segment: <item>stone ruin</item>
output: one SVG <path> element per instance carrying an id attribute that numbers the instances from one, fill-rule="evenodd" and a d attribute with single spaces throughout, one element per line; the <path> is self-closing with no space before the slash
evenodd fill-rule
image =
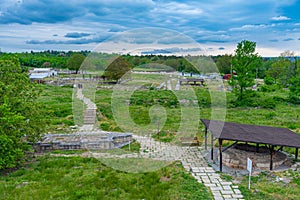
<path id="1" fill-rule="evenodd" d="M 34 148 L 37 152 L 51 150 L 72 150 L 76 149 L 97 150 L 107 150 L 121 147 L 131 143 L 132 141 L 132 134 L 128 133 L 108 132 L 103 131 L 98 129 L 96 113 L 97 108 L 95 103 L 88 98 L 84 96 L 83 91 L 83 87 L 88 91 L 96 87 L 94 84 L 93 80 L 83 81 L 82 80 L 72 86 L 76 89 L 76 93 L 75 97 L 82 101 L 86 106 L 84 111 L 83 124 L 79 129 L 77 133 L 69 134 L 47 134 L 43 137 L 41 141 L 37 142 L 34 146 Z"/>
<path id="2" fill-rule="evenodd" d="M 247 158 L 249 158 L 253 161 L 254 167 L 254 168 L 262 170 L 269 170 L 270 166 L 270 152 L 268 148 L 264 146 L 259 147 L 259 152 L 256 152 L 256 148 L 257 147 L 246 144 L 238 144 L 231 148 L 230 148 L 223 152 L 223 161 L 223 165 L 236 169 L 246 169 L 247 167 Z M 284 164 L 288 161 L 288 156 L 284 152 L 278 151 L 274 153 L 273 163 L 273 167 L 276 168 Z M 217 157 L 219 160 L 219 155 Z"/>
<path id="3" fill-rule="evenodd" d="M 106 150 L 110 149 L 119 148 L 128 144 L 132 141 L 132 134 L 127 133 L 107 132 L 101 130 L 93 132 L 82 132 L 71 134 L 46 134 L 42 140 L 34 145 L 34 149 L 38 152 L 52 150 L 73 150 L 77 149 L 94 150 Z"/>

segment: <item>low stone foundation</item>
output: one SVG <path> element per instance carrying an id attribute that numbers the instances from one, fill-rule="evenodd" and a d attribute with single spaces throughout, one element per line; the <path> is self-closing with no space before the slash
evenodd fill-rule
<path id="1" fill-rule="evenodd" d="M 111 132 L 98 131 L 96 132 L 83 132 L 72 134 L 49 134 L 45 135 L 43 139 L 39 142 L 34 145 L 34 149 L 39 152 L 41 151 L 54 150 L 71 150 L 80 149 L 99 150 L 119 148 L 128 144 L 132 141 L 132 134 Z"/>
<path id="2" fill-rule="evenodd" d="M 259 147 L 259 151 L 257 154 L 256 149 L 256 147 L 254 146 L 249 145 L 245 144 L 237 144 L 236 146 L 228 149 L 224 152 L 223 153 L 223 165 L 233 168 L 238 169 L 246 169 L 247 167 L 247 158 L 249 158 L 253 161 L 254 167 L 263 170 L 269 170 L 270 166 L 270 152 L 268 148 L 264 146 L 263 147 Z M 279 152 L 275 152 L 273 160 L 273 168 L 275 168 L 285 163 L 288 159 L 287 155 L 282 152 L 278 151 Z M 218 155 L 218 160 L 219 158 L 219 153 Z"/>

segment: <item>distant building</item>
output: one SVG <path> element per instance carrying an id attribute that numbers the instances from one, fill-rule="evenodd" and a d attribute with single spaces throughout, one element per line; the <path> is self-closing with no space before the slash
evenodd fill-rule
<path id="1" fill-rule="evenodd" d="M 29 76 L 31 80 L 41 80 L 47 77 L 52 77 L 57 76 L 57 71 L 53 69 L 49 68 L 34 68 L 34 69 L 29 71 Z"/>

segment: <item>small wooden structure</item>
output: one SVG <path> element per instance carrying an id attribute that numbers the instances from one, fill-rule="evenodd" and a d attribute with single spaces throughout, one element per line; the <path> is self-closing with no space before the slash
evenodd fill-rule
<path id="1" fill-rule="evenodd" d="M 200 85 L 204 86 L 204 84 L 205 80 L 201 78 L 190 78 L 186 79 L 180 79 L 179 81 L 181 86 L 182 84 L 183 83 L 184 83 L 192 85 Z"/>
<path id="2" fill-rule="evenodd" d="M 266 126 L 261 126 L 245 124 L 241 124 L 229 122 L 218 121 L 214 120 L 201 119 L 201 121 L 205 126 L 205 149 L 207 149 L 207 134 L 209 130 L 211 134 L 211 158 L 213 161 L 213 155 L 214 141 L 217 140 L 219 144 L 220 170 L 222 173 L 222 153 L 228 149 L 233 146 L 238 142 L 244 142 L 255 143 L 257 152 L 259 151 L 259 145 L 264 144 L 269 148 L 270 152 L 270 170 L 273 170 L 273 160 L 274 154 L 278 151 L 283 149 L 283 147 L 290 147 L 295 148 L 295 159 L 299 158 L 298 157 L 298 150 L 300 147 L 300 135 L 295 133 L 287 128 L 282 128 Z M 222 144 L 224 140 L 235 141 L 235 143 L 223 149 Z M 276 146 L 279 149 L 275 150 Z"/>
<path id="3" fill-rule="evenodd" d="M 181 144 L 184 146 L 197 146 L 199 145 L 199 141 L 197 136 L 193 137 L 184 137 L 180 138 Z"/>

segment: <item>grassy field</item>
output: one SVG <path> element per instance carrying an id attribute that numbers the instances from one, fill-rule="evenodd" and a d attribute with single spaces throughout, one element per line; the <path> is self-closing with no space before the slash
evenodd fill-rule
<path id="1" fill-rule="evenodd" d="M 211 194 L 207 192 L 205 187 L 197 182 L 191 175 L 187 174 L 180 163 L 176 162 L 167 167 L 163 168 L 158 171 L 138 174 L 134 174 L 117 171 L 105 166 L 98 159 L 75 157 L 41 157 L 34 162 L 16 171 L 5 176 L 0 176 L 0 189 L 1 193 L 0 198 L 4 200 L 14 199 L 109 199 L 212 199 Z"/>
<path id="2" fill-rule="evenodd" d="M 147 185 L 148 183 L 142 181 L 143 174 L 129 174 L 119 173 L 117 170 L 109 169 L 92 159 L 88 160 L 76 158 L 42 158 L 39 161 L 6 177 L 2 177 L 1 181 L 0 191 L 5 190 L 5 195 L 13 195 L 17 198 L 21 195 L 29 195 L 30 191 L 38 197 L 51 197 L 49 192 L 53 191 L 54 198 L 63 199 L 70 194 L 71 199 L 80 198 L 81 192 L 85 196 L 91 196 L 91 200 L 97 195 L 104 195 L 109 199 L 115 199 L 120 198 L 127 199 L 131 198 L 136 199 L 151 199 L 154 195 L 158 195 L 153 191 L 145 191 L 140 194 L 136 191 L 145 190 L 146 186 L 158 190 L 161 199 L 177 199 L 182 199 L 177 190 L 182 192 L 182 189 L 167 188 L 172 192 L 164 193 L 155 187 L 166 187 L 154 182 L 152 187 Z M 134 91 L 129 99 L 129 116 L 136 125 L 141 127 L 141 130 L 145 130 L 145 134 L 150 134 L 157 140 L 168 142 L 176 140 L 181 121 L 182 107 L 177 98 L 176 94 L 166 90 L 155 90 L 151 85 L 158 86 L 160 82 L 166 78 L 162 75 L 148 74 L 132 74 L 137 83 L 143 83 L 143 77 L 148 81 L 144 86 Z M 278 90 L 273 92 L 264 92 L 258 91 L 256 96 L 254 97 L 252 106 L 236 107 L 233 102 L 235 97 L 231 92 L 226 92 L 226 121 L 250 124 L 285 127 L 300 133 L 300 106 L 287 103 L 288 92 L 285 90 Z M 13 188 L 28 180 L 36 180 L 27 173 L 39 168 L 40 163 L 51 166 L 55 163 L 74 163 L 74 159 L 79 159 L 79 169 L 85 168 L 89 169 L 95 173 L 95 167 L 96 163 L 106 169 L 108 174 L 113 174 L 119 179 L 126 179 L 130 183 L 132 188 L 136 188 L 135 191 L 131 191 L 127 188 L 122 188 L 126 184 L 121 181 L 120 185 L 112 184 L 115 188 L 109 188 L 114 191 L 111 195 L 107 193 L 108 188 L 105 185 L 102 190 L 97 183 L 90 185 L 92 189 L 86 193 L 87 188 L 84 186 L 69 185 L 68 187 L 75 188 L 79 187 L 78 192 L 66 188 L 62 190 L 54 185 L 52 190 L 47 187 L 43 189 L 39 186 L 35 190 L 33 186 L 37 183 L 41 184 L 42 180 L 38 180 L 17 189 L 20 190 L 29 187 L 33 188 L 25 191 L 12 193 Z M 263 173 L 253 178 L 252 191 L 247 190 L 247 183 L 248 177 L 226 177 L 230 179 L 237 179 L 239 187 L 246 199 L 299 199 L 300 178 L 300 172 L 288 171 L 287 172 L 267 173 Z M 44 106 L 45 117 L 48 119 L 48 132 L 66 132 L 70 130 L 69 126 L 74 124 L 72 113 L 72 88 L 66 87 L 41 86 L 44 90 L 39 100 Z M 111 97 L 113 93 L 112 89 L 101 88 L 96 91 L 95 96 L 95 102 L 98 108 L 98 117 L 101 129 L 109 131 L 123 131 L 132 128 L 130 124 L 120 127 L 116 120 L 112 110 Z M 210 118 L 212 110 L 210 93 L 206 88 L 200 87 L 193 87 L 197 96 L 199 111 L 195 112 L 196 107 L 191 107 L 190 113 L 192 112 L 199 113 L 201 118 Z M 151 120 L 155 119 L 153 108 L 158 105 L 165 110 L 165 123 L 156 124 Z M 58 172 L 64 177 L 72 182 L 76 182 L 79 177 L 72 179 L 68 173 L 76 173 L 74 165 L 66 170 L 62 165 L 64 164 L 59 164 L 64 172 Z M 180 179 L 181 187 L 185 187 L 182 183 L 189 185 L 185 190 L 194 191 L 190 188 L 203 187 L 201 184 L 197 185 L 189 178 L 188 184 L 185 179 Z M 196 132 L 200 139 L 203 138 L 204 127 L 199 121 Z M 133 144 L 131 151 L 137 152 L 139 148 L 139 144 Z M 174 168 L 182 170 L 177 164 L 166 169 L 171 172 Z M 186 126 L 195 125 L 194 120 L 187 120 Z M 294 149 L 284 148 L 284 150 L 290 153 L 294 153 Z M 198 199 L 194 196 L 183 196 L 187 199 Z M 93 180 L 99 180 L 91 174 L 87 176 Z M 49 172 L 43 171 L 39 175 L 47 176 Z M 129 152 L 129 147 L 127 146 L 122 149 Z M 161 176 L 161 172 L 156 172 L 157 177 Z M 67 184 L 61 177 L 62 185 Z M 45 191 L 45 196 L 41 195 L 41 190 Z M 207 195 L 199 199 L 210 198 Z M 155 135 L 160 129 L 160 135 Z M 119 103 L 120 107 L 125 105 Z M 139 196 L 129 196 L 134 194 Z M 189 103 L 193 102 L 189 99 Z M 47 181 L 44 177 L 43 181 Z"/>
<path id="3" fill-rule="evenodd" d="M 62 132 L 69 131 L 69 126 L 75 125 L 74 124 L 72 109 L 72 93 L 73 89 L 70 87 L 63 87 L 43 85 L 40 85 L 42 91 L 41 95 L 38 100 L 43 106 L 43 110 L 40 111 L 44 113 L 44 116 L 47 121 L 48 126 L 47 128 L 47 132 Z"/>
<path id="4" fill-rule="evenodd" d="M 257 176 L 253 176 L 251 179 L 251 190 L 248 189 L 248 177 L 243 176 L 238 179 L 242 179 L 240 185 L 239 183 L 239 188 L 243 194 L 245 199 L 249 199 L 250 200 L 254 199 L 267 200 L 296 200 L 300 198 L 300 171 L 295 172 L 295 171 L 290 170 L 283 172 L 264 172 Z"/>

